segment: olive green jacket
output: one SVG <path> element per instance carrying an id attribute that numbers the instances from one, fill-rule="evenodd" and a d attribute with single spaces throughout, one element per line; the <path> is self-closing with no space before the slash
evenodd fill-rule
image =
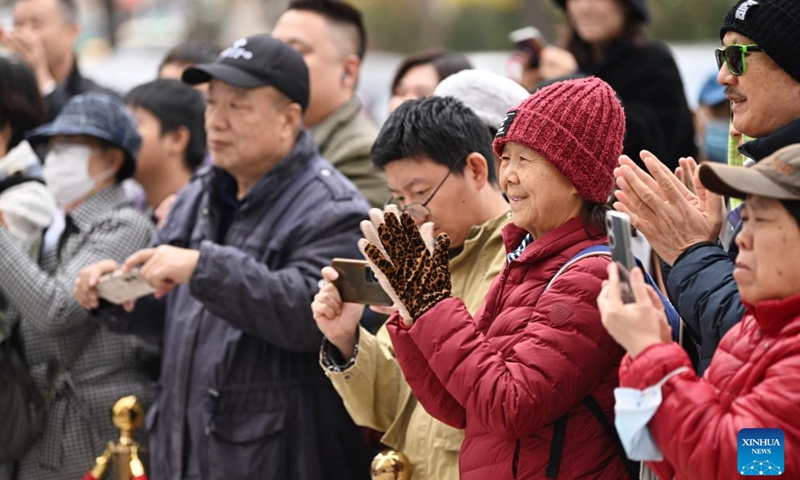
<path id="1" fill-rule="evenodd" d="M 377 135 L 377 128 L 361 114 L 361 106 L 358 98 L 354 97 L 311 129 L 313 138 L 322 156 L 354 183 L 359 190 L 373 207 L 381 208 L 389 196 L 384 173 L 372 164 L 370 152 Z"/>

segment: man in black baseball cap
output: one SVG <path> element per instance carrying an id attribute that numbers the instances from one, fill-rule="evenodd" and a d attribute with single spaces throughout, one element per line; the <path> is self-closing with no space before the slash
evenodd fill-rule
<path id="1" fill-rule="evenodd" d="M 198 65 L 183 72 L 186 83 L 210 83 L 204 123 L 213 166 L 200 172 L 180 193 L 151 247 L 129 256 L 122 268 L 140 267 L 139 275 L 156 289 L 157 294 L 139 298 L 127 313 L 100 308 L 100 318 L 109 319 L 116 329 L 161 335 L 164 346 L 160 382 L 162 389 L 151 416 L 151 439 L 159 447 L 151 449 L 152 478 L 256 478 L 268 480 L 347 480 L 368 478 L 370 458 L 362 436 L 317 363 L 322 336 L 312 317 L 309 301 L 317 291 L 322 269 L 333 257 L 358 258 L 359 222 L 367 217 L 368 204 L 352 183 L 320 156 L 310 134 L 300 122 L 308 101 L 308 71 L 299 52 L 269 35 L 255 35 L 235 41 L 212 63 Z M 103 261 L 85 269 L 76 283 L 76 298 L 89 309 L 101 307 L 96 287 L 99 277 L 120 268 L 114 261 Z"/>
<path id="2" fill-rule="evenodd" d="M 215 62 L 196 65 L 187 69 L 182 76 L 184 82 L 193 85 L 209 82 L 213 77 L 235 87 L 248 89 L 265 86 L 272 86 L 284 93 L 288 98 L 300 105 L 303 111 L 307 110 L 309 94 L 309 73 L 303 58 L 284 43 L 267 34 L 258 34 L 237 40 L 229 47 L 222 51 Z"/>

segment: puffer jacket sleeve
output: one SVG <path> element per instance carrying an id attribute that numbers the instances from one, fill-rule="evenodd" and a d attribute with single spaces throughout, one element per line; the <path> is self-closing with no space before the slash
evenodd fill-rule
<path id="1" fill-rule="evenodd" d="M 191 294 L 211 312 L 239 329 L 288 351 L 317 352 L 323 337 L 312 317 L 312 312 L 308 307 L 319 288 L 320 270 L 335 257 L 358 258 L 357 240 L 360 236 L 359 223 L 365 217 L 361 201 L 329 201 L 321 206 L 300 226 L 291 231 L 292 248 L 282 268 L 272 269 L 246 252 L 236 247 L 217 244 L 208 240 L 201 241 L 199 261 L 189 283 Z"/>
<path id="2" fill-rule="evenodd" d="M 670 272 L 667 281 L 668 294 L 687 326 L 700 341 L 700 361 L 698 371 L 701 375 L 710 362 L 722 337 L 742 318 L 744 312 L 737 286 L 733 277 L 734 263 L 722 248 L 709 242 L 695 245 L 678 258 Z"/>
<path id="3" fill-rule="evenodd" d="M 800 418 L 797 414 L 798 397 L 787 390 L 785 385 L 797 385 L 800 380 L 800 344 L 796 344 L 773 359 L 762 380 L 749 392 L 736 398 L 728 406 L 722 401 L 719 389 L 704 379 L 700 379 L 690 370 L 674 376 L 662 386 L 662 403 L 649 425 L 650 430 L 666 461 L 651 466 L 664 479 L 673 468 L 678 478 L 726 479 L 737 478 L 737 435 L 741 428 L 781 428 L 785 435 L 785 472 L 800 472 L 800 456 L 797 451 L 792 452 L 792 445 L 800 445 Z M 657 383 L 668 373 L 682 366 L 691 366 L 688 357 L 679 345 L 671 343 L 651 346 L 639 354 L 633 362 L 626 356 L 620 370 L 621 385 L 641 389 Z M 725 341 L 730 344 L 740 339 L 730 334 Z M 719 348 L 728 351 L 723 342 Z"/>
<path id="4" fill-rule="evenodd" d="M 464 429 L 466 425 L 466 412 L 464 408 L 448 391 L 431 368 L 427 359 L 421 352 L 409 334 L 408 330 L 401 325 L 399 315 L 395 313 L 389 320 L 386 325 L 400 365 L 406 380 L 420 403 L 429 414 L 440 421 L 456 429 Z M 470 316 L 467 321 L 472 321 Z"/>
<path id="5" fill-rule="evenodd" d="M 592 258 L 575 265 L 562 275 L 540 298 L 534 310 L 522 306 L 499 314 L 526 316 L 518 321 L 528 323 L 525 332 L 510 358 L 506 358 L 479 332 L 461 300 L 453 298 L 442 301 L 418 319 L 408 332 L 428 362 L 431 368 L 450 394 L 466 409 L 468 417 L 477 421 L 495 435 L 512 440 L 531 435 L 545 425 L 553 422 L 587 397 L 610 372 L 617 368 L 623 352 L 603 328 L 596 304 L 607 259 Z"/>

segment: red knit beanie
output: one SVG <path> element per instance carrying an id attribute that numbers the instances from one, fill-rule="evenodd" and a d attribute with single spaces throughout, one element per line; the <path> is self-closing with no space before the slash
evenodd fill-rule
<path id="1" fill-rule="evenodd" d="M 501 157 L 506 142 L 515 142 L 531 149 L 544 156 L 573 184 L 584 199 L 591 203 L 605 203 L 614 186 L 613 171 L 623 150 L 625 123 L 624 111 L 614 91 L 608 84 L 596 77 L 591 77 L 555 83 L 537 91 L 508 113 L 493 142 L 494 152 Z"/>

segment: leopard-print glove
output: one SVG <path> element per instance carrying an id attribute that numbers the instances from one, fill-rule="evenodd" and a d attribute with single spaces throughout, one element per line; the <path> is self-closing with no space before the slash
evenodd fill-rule
<path id="1" fill-rule="evenodd" d="M 410 215 L 404 213 L 399 217 L 391 212 L 385 212 L 381 223 L 377 227 L 377 235 L 367 234 L 370 228 L 361 225 L 368 239 L 361 239 L 359 246 L 378 277 L 385 276 L 393 291 L 388 293 L 399 300 L 399 307 L 407 325 L 431 308 L 440 301 L 451 296 L 451 284 L 448 266 L 448 252 L 450 241 L 446 234 L 440 234 L 437 238 L 432 250 L 430 250 Z M 363 223 L 371 223 L 374 229 L 375 221 Z"/>

